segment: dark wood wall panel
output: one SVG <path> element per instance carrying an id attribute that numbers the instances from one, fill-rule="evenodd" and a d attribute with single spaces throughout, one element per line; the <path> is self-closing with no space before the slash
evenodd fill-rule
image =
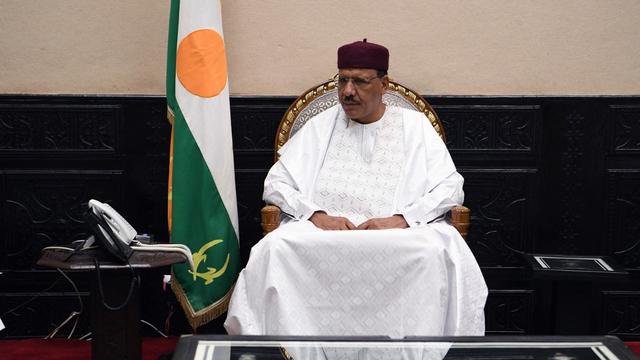
<path id="1" fill-rule="evenodd" d="M 489 153 L 498 154 L 503 153 L 535 155 L 537 143 L 540 105 L 464 105 L 448 106 L 437 106 L 437 112 L 443 123 L 447 137 L 447 146 L 453 151 L 485 154 Z"/>
<path id="2" fill-rule="evenodd" d="M 75 240 L 87 238 L 87 233 L 82 216 L 88 198 L 122 200 L 122 184 L 124 180 L 121 171 L 78 170 L 73 172 L 57 170 L 7 170 L 0 173 L 2 184 L 2 204 L 0 204 L 0 232 L 5 240 L 2 244 L 3 250 L 0 262 L 1 269 L 14 269 L 18 270 L 31 269 L 38 257 L 41 249 L 46 246 L 68 244 Z"/>
<path id="3" fill-rule="evenodd" d="M 640 328 L 640 291 L 602 291 L 603 301 L 602 332 L 608 334 L 618 336 L 622 338 L 629 338 L 636 339 L 640 338 L 638 331 Z"/>
<path id="4" fill-rule="evenodd" d="M 68 280 L 54 270 L 43 271 L 23 270 L 11 270 L 0 275 L 0 308 L 3 322 L 7 328 L 4 337 L 16 338 L 33 337 L 44 337 L 65 320 L 73 311 L 81 312 L 75 332 L 76 337 L 83 335 L 90 331 L 89 326 L 89 314 L 86 310 L 90 294 L 82 288 L 88 288 L 85 278 L 76 273 L 67 274 L 80 288 L 80 292 L 76 293 Z M 69 334 L 75 321 L 75 317 L 70 325 L 62 329 L 60 334 Z"/>
<path id="5" fill-rule="evenodd" d="M 0 149 L 0 156 L 15 156 L 22 153 L 26 154 L 39 153 L 45 155 L 57 155 L 82 151 L 98 156 L 102 154 L 113 154 L 118 149 L 119 139 L 123 136 L 123 132 L 118 127 L 121 107 L 117 105 L 72 105 L 26 104 L 4 105 L 0 104 Z"/>
<path id="6" fill-rule="evenodd" d="M 621 105 L 613 104 L 609 106 L 610 116 L 613 126 L 613 139 L 610 149 L 617 155 L 636 154 L 640 153 L 640 105 Z"/>
<path id="7" fill-rule="evenodd" d="M 19 338 L 38 337 L 42 338 L 51 333 L 60 324 L 75 311 L 79 313 L 82 309 L 79 304 L 78 295 L 70 290 L 63 292 L 47 292 L 43 294 L 30 292 L 24 293 L 0 293 L 0 302 L 7 311 L 23 303 L 28 302 L 26 306 L 19 307 L 16 311 L 11 311 L 3 317 L 3 322 L 10 330 L 13 337 Z M 73 334 L 75 338 L 90 333 L 88 314 L 86 311 L 78 316 L 78 323 Z M 68 336 L 76 320 L 75 316 L 67 326 L 63 327 L 56 337 Z M 89 292 L 81 292 L 80 296 L 85 306 L 84 311 L 89 303 Z M 32 297 L 37 297 L 37 301 L 29 301 Z"/>
<path id="8" fill-rule="evenodd" d="M 626 170 L 608 170 L 607 205 L 606 210 L 608 214 L 606 232 L 606 245 L 603 250 L 610 253 L 617 254 L 622 261 L 626 266 L 636 268 L 640 266 L 640 169 Z"/>
<path id="9" fill-rule="evenodd" d="M 293 99 L 289 98 L 246 98 L 241 97 L 234 98 L 231 104 L 231 109 L 233 120 L 233 130 L 234 150 L 239 150 L 265 152 L 272 156 L 274 145 L 276 132 L 280 118 L 281 118 Z"/>
<path id="10" fill-rule="evenodd" d="M 471 209 L 472 219 L 472 225 L 469 230 L 469 243 L 481 266 L 519 266 L 522 262 L 519 254 L 534 251 L 536 215 L 536 169 L 473 169 L 461 168 L 460 172 L 465 178 L 465 204 Z"/>
<path id="11" fill-rule="evenodd" d="M 262 199 L 263 188 L 262 184 L 267 172 L 266 170 L 245 170 L 241 169 L 236 171 L 236 182 L 238 189 L 243 189 L 237 192 L 238 204 L 238 213 L 239 219 L 241 244 L 240 249 L 241 259 L 243 264 L 247 262 L 251 248 L 262 236 L 260 210 L 264 203 Z"/>
<path id="12" fill-rule="evenodd" d="M 571 109 L 560 108 L 554 103 L 551 108 L 554 112 L 548 127 L 549 138 L 545 158 L 549 158 L 547 175 L 544 185 L 554 197 L 546 200 L 551 213 L 551 222 L 546 230 L 548 237 L 557 232 L 556 241 L 546 245 L 544 251 L 564 253 L 594 253 L 597 249 L 597 234 L 602 236 L 601 219 L 595 212 L 577 211 L 575 209 L 600 208 L 602 202 L 604 145 L 602 118 L 598 117 L 593 109 L 584 105 Z"/>
<path id="13" fill-rule="evenodd" d="M 534 305 L 535 301 L 534 296 L 534 291 L 530 290 L 491 290 L 486 306 L 491 311 L 486 311 L 486 315 L 485 322 L 488 334 L 499 335 L 518 335 L 531 334 L 533 331 Z"/>
<path id="14" fill-rule="evenodd" d="M 432 97 L 428 98 L 444 124 L 451 153 L 465 179 L 466 204 L 472 211 L 469 245 L 479 261 L 491 292 L 486 307 L 487 331 L 491 334 L 554 334 L 572 330 L 556 320 L 558 310 L 571 305 L 570 289 L 586 289 L 581 302 L 587 304 L 580 331 L 591 334 L 613 334 L 632 339 L 640 338 L 638 313 L 640 286 L 640 97 Z M 67 315 L 74 310 L 75 292 L 57 272 L 33 267 L 42 246 L 63 245 L 87 235 L 81 216 L 86 200 L 93 198 L 111 202 L 140 232 L 149 232 L 162 242 L 168 241 L 166 200 L 170 127 L 166 120 L 166 103 L 163 97 L 73 96 L 0 96 L 0 290 L 0 311 L 8 329 L 0 333 L 2 337 L 43 336 L 63 320 L 45 312 L 54 307 Z M 260 211 L 264 176 L 273 162 L 273 143 L 279 119 L 294 99 L 290 97 L 233 97 L 231 104 L 242 261 L 247 261 L 251 247 L 261 238 Z M 621 261 L 631 273 L 629 280 L 613 284 L 599 283 L 567 284 L 532 279 L 521 253 L 608 254 Z M 175 305 L 160 289 L 157 273 L 143 281 L 149 288 L 143 292 L 143 317 L 160 326 Z M 82 298 L 88 296 L 89 277 L 75 274 Z M 172 321 L 185 323 L 175 314 Z M 28 300 L 28 305 L 10 310 Z"/>
<path id="15" fill-rule="evenodd" d="M 616 254 L 627 267 L 640 268 L 640 104 L 615 104 L 608 105 L 608 113 L 607 132 L 611 135 L 607 146 L 608 154 L 606 162 L 606 211 L 607 215 L 605 229 L 607 244 L 602 250 Z"/>

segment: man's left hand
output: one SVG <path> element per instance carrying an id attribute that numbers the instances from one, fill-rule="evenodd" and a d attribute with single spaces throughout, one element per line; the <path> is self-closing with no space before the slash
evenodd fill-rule
<path id="1" fill-rule="evenodd" d="M 383 218 L 378 218 L 370 219 L 364 222 L 357 226 L 357 230 L 377 230 L 384 229 L 401 228 L 405 228 L 410 227 L 402 215 L 394 215 L 389 217 Z"/>

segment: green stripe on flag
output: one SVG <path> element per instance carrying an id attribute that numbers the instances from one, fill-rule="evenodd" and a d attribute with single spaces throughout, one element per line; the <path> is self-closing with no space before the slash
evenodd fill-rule
<path id="1" fill-rule="evenodd" d="M 179 14 L 180 0 L 172 0 L 170 8 L 169 29 L 167 57 L 166 86 L 166 94 L 168 107 L 175 111 L 178 110 L 177 101 L 175 95 L 176 60 Z"/>
<path id="2" fill-rule="evenodd" d="M 219 195 L 216 185 L 197 145 L 179 110 L 175 114 L 174 131 L 173 210 L 172 242 L 185 244 L 193 251 L 196 268 L 196 276 L 192 275 L 187 264 L 175 265 L 173 269 L 175 279 L 179 282 L 195 313 L 224 298 L 235 282 L 239 271 L 238 240 L 222 200 Z M 225 272 L 218 277 L 213 277 L 227 262 L 227 256 L 229 261 Z M 198 263 L 199 256 L 206 256 L 206 262 Z M 220 239 L 220 243 L 210 244 Z M 198 254 L 202 249 L 206 252 Z"/>

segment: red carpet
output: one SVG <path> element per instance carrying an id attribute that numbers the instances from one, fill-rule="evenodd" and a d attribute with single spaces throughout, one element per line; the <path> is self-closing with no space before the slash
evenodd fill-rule
<path id="1" fill-rule="evenodd" d="M 634 341 L 628 341 L 630 342 L 625 342 L 625 344 L 632 352 L 640 357 L 640 342 Z"/>
<path id="2" fill-rule="evenodd" d="M 90 341 L 79 340 L 55 339 L 27 339 L 23 340 L 0 340 L 0 359 L 10 360 L 91 360 L 91 345 Z M 142 345 L 142 360 L 158 360 L 159 356 L 171 354 L 175 349 L 178 337 L 170 337 L 166 338 L 158 337 L 143 338 Z M 171 359 L 168 355 L 166 358 Z"/>

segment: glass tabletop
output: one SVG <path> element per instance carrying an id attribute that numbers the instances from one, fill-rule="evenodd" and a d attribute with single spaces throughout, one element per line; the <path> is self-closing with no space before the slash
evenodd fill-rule
<path id="1" fill-rule="evenodd" d="M 183 336 L 180 340 L 173 359 L 218 360 L 371 360 L 456 359 L 499 359 L 590 360 L 636 359 L 632 352 L 617 338 L 608 336 L 594 337 L 573 337 L 507 336 L 442 338 L 408 338 L 400 340 L 393 340 L 386 338 L 329 338 L 307 337 L 237 337 L 214 335 L 200 335 L 198 336 Z"/>

